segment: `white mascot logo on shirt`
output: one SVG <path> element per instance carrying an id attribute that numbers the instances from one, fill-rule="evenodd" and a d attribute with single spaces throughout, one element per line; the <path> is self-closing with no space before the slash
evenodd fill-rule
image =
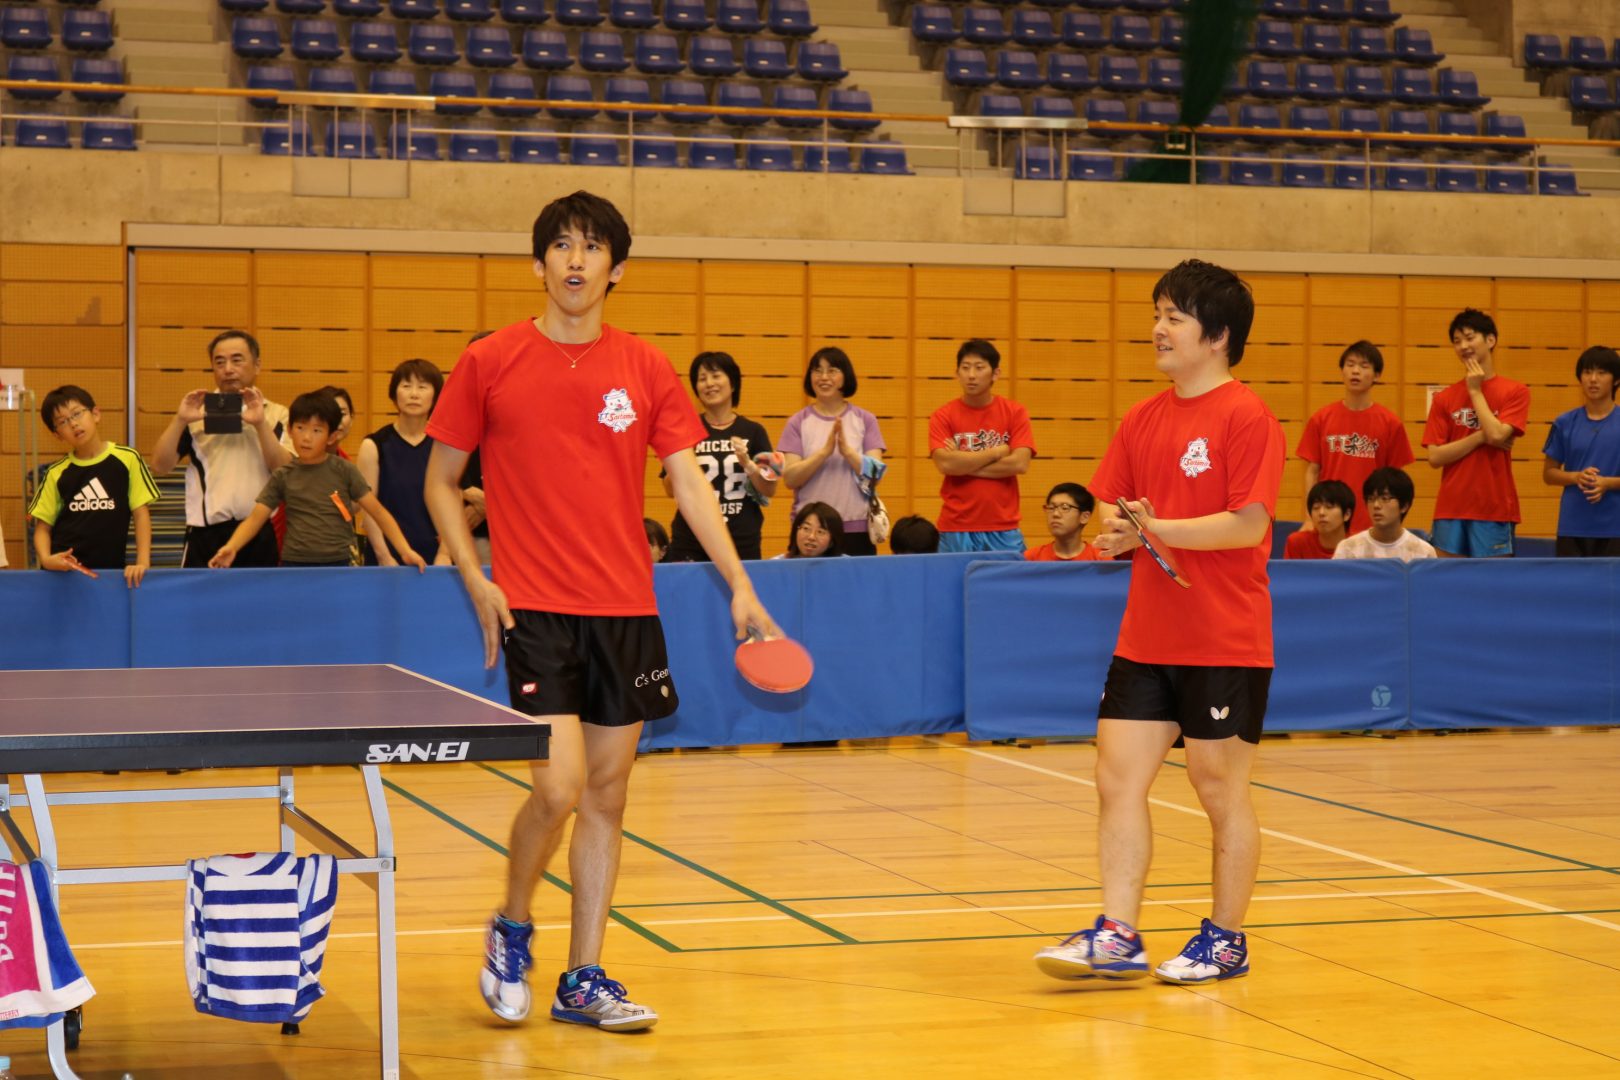
<path id="1" fill-rule="evenodd" d="M 1210 461 L 1208 439 L 1203 436 L 1191 440 L 1179 463 L 1180 467 L 1188 478 L 1196 477 L 1213 467 Z"/>
<path id="2" fill-rule="evenodd" d="M 598 421 L 617 433 L 622 433 L 634 423 L 637 417 L 627 390 L 622 388 L 616 388 L 603 395 L 604 407 L 597 415 Z"/>

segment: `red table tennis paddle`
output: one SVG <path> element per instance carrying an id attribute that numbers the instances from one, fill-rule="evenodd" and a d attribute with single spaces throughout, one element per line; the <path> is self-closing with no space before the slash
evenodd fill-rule
<path id="1" fill-rule="evenodd" d="M 813 659 L 800 643 L 787 638 L 764 639 L 751 634 L 750 638 L 738 646 L 735 653 L 735 662 L 737 669 L 744 679 L 757 688 L 771 693 L 788 693 L 802 689 L 809 682 L 813 672 Z"/>
<path id="2" fill-rule="evenodd" d="M 81 563 L 69 552 L 63 552 L 62 557 L 70 568 L 93 579 L 99 579 L 99 573 L 85 566 Z"/>
<path id="3" fill-rule="evenodd" d="M 1125 499 L 1121 497 L 1115 503 L 1123 515 L 1137 530 L 1143 547 L 1157 564 L 1175 583 L 1184 588 L 1191 588 L 1191 583 L 1180 570 L 1171 549 L 1142 526 L 1141 522 L 1129 508 Z"/>

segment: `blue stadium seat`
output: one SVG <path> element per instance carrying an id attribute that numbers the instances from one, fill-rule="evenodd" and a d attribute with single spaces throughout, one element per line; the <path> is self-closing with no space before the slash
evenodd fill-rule
<path id="1" fill-rule="evenodd" d="M 729 140 L 707 140 L 689 144 L 688 162 L 689 168 L 700 169 L 733 170 L 737 168 L 736 145 Z"/>
<path id="2" fill-rule="evenodd" d="M 1312 19 L 1327 21 L 1344 21 L 1354 17 L 1348 0 L 1308 0 L 1307 16 Z"/>
<path id="3" fill-rule="evenodd" d="M 1251 61 L 1248 65 L 1244 87 L 1248 95 L 1264 99 L 1280 99 L 1292 97 L 1293 90 L 1289 83 L 1287 66 L 1280 62 L 1270 61 Z"/>
<path id="4" fill-rule="evenodd" d="M 821 126 L 822 122 L 819 118 L 797 114 L 807 111 L 820 110 L 820 105 L 816 89 L 783 83 L 775 88 L 773 106 L 786 111 L 774 117 L 775 121 L 779 126 L 790 128 L 812 128 Z"/>
<path id="5" fill-rule="evenodd" d="M 718 0 L 715 18 L 715 27 L 724 32 L 749 35 L 761 32 L 765 27 L 765 23 L 760 14 L 758 0 Z M 949 18 L 947 8 L 947 23 Z"/>
<path id="6" fill-rule="evenodd" d="M 702 0 L 665 0 L 663 7 L 663 21 L 665 26 L 671 30 L 687 32 L 696 32 L 708 29 L 712 24 Z"/>
<path id="7" fill-rule="evenodd" d="M 1385 26 L 1395 23 L 1400 15 L 1391 9 L 1390 0 L 1354 0 L 1352 7 L 1353 18 L 1359 21 Z"/>
<path id="8" fill-rule="evenodd" d="M 1366 190 L 1369 186 L 1369 170 L 1365 162 L 1354 162 L 1346 161 L 1334 165 L 1333 188 L 1343 189 Z"/>
<path id="9" fill-rule="evenodd" d="M 1487 191 L 1494 194 L 1505 194 L 1528 195 L 1530 190 L 1528 171 L 1520 169 L 1494 169 L 1486 171 L 1485 186 Z"/>
<path id="10" fill-rule="evenodd" d="M 522 43 L 522 59 L 525 66 L 535 70 L 552 71 L 564 70 L 572 66 L 572 58 L 569 52 L 567 36 L 563 31 L 532 29 L 525 32 Z"/>
<path id="11" fill-rule="evenodd" d="M 1428 170 L 1421 161 L 1413 159 L 1392 159 L 1380 167 L 1383 174 L 1383 186 L 1385 190 L 1432 191 L 1432 182 Z"/>
<path id="12" fill-rule="evenodd" d="M 786 44 L 782 41 L 759 37 L 744 38 L 743 68 L 750 77 L 771 79 L 784 78 L 793 73 L 793 69 L 788 59 Z"/>
<path id="13" fill-rule="evenodd" d="M 764 109 L 763 92 L 757 84 L 733 82 L 720 82 L 717 87 L 714 103 L 715 107 Z M 764 115 L 733 115 L 719 114 L 720 121 L 728 126 L 743 127 L 752 127 L 766 124 L 769 118 Z"/>
<path id="14" fill-rule="evenodd" d="M 411 128 L 403 122 L 397 120 L 389 125 L 389 156 L 394 160 L 417 161 L 438 161 L 441 156 L 439 140 L 434 134 Z"/>
<path id="15" fill-rule="evenodd" d="M 325 140 L 325 155 L 330 158 L 353 159 L 373 159 L 379 157 L 375 132 L 370 123 L 356 119 L 338 119 L 328 123 Z"/>
<path id="16" fill-rule="evenodd" d="M 1037 95 L 1031 99 L 1031 115 L 1038 118 L 1055 119 L 1074 119 L 1077 115 L 1075 100 L 1069 97 L 1046 95 Z"/>
<path id="17" fill-rule="evenodd" d="M 1394 51 L 1396 60 L 1406 63 L 1427 66 L 1436 64 L 1445 58 L 1445 54 L 1438 52 L 1435 48 L 1429 31 L 1404 27 L 1397 27 L 1394 32 Z"/>
<path id="18" fill-rule="evenodd" d="M 1570 36 L 1566 63 L 1569 67 L 1588 72 L 1598 72 L 1611 70 L 1614 65 L 1607 48 L 1600 37 L 1586 35 Z"/>
<path id="19" fill-rule="evenodd" d="M 1464 161 L 1443 162 L 1435 171 L 1435 190 L 1444 192 L 1463 193 L 1478 193 L 1481 189 L 1479 170 L 1471 163 Z"/>
<path id="20" fill-rule="evenodd" d="M 1182 47 L 1185 31 L 1185 21 L 1180 15 L 1167 14 L 1160 17 L 1159 22 L 1159 35 L 1158 46 L 1162 51 L 1179 52 Z"/>
<path id="21" fill-rule="evenodd" d="M 1252 48 L 1254 52 L 1266 57 L 1289 58 L 1300 55 L 1301 50 L 1297 42 L 1293 24 L 1278 20 L 1261 20 L 1256 23 Z"/>
<path id="22" fill-rule="evenodd" d="M 1236 186 L 1275 186 L 1277 182 L 1277 169 L 1271 158 L 1262 154 L 1241 152 L 1233 155 L 1235 160 L 1229 163 L 1227 183 Z"/>
<path id="23" fill-rule="evenodd" d="M 381 68 L 371 70 L 367 89 L 369 93 L 376 95 L 414 95 L 419 92 L 414 71 Z"/>
<path id="24" fill-rule="evenodd" d="M 1203 185 L 1225 185 L 1225 167 L 1223 162 L 1206 158 L 1198 161 L 1196 169 L 1197 183 Z"/>
<path id="25" fill-rule="evenodd" d="M 1283 187 L 1304 188 L 1327 188 L 1326 165 L 1289 158 L 1285 158 L 1282 165 L 1281 182 Z"/>
<path id="26" fill-rule="evenodd" d="M 913 36 L 920 41 L 933 44 L 948 44 L 960 39 L 962 33 L 955 27 L 950 8 L 943 4 L 921 3 L 912 6 L 910 23 Z"/>
<path id="27" fill-rule="evenodd" d="M 554 74 L 549 77 L 544 96 L 551 101 L 590 102 L 594 100 L 595 94 L 591 80 L 587 77 L 561 74 Z M 547 107 L 549 114 L 556 119 L 567 120 L 587 120 L 597 116 L 598 109 L 593 106 L 561 106 L 553 105 Z M 501 76 L 493 76 L 492 81 L 492 97 L 493 93 L 493 80 Z"/>
<path id="28" fill-rule="evenodd" d="M 1129 123 L 1129 117 L 1125 102 L 1117 99 L 1107 99 L 1089 96 L 1085 100 L 1085 119 L 1092 125 L 1100 123 Z M 1092 134 L 1100 138 L 1109 139 L 1122 137 L 1125 133 L 1119 132 L 1093 131 Z"/>
<path id="29" fill-rule="evenodd" d="M 1436 132 L 1439 135 L 1461 137 L 1473 140 L 1469 142 L 1454 142 L 1444 144 L 1444 149 L 1451 153 L 1465 153 L 1487 149 L 1477 141 L 1481 133 L 1480 119 L 1474 113 L 1442 111 L 1438 114 Z"/>
<path id="30" fill-rule="evenodd" d="M 1498 137 L 1522 139 L 1528 137 L 1523 117 L 1512 115 L 1492 114 L 1485 117 L 1483 135 L 1491 137 Z M 1486 149 L 1492 153 L 1504 153 L 1516 156 L 1524 152 L 1525 148 L 1509 146 L 1504 147 L 1487 145 Z"/>
<path id="31" fill-rule="evenodd" d="M 1359 63 L 1381 63 L 1392 59 L 1394 55 L 1389 43 L 1386 29 L 1371 25 L 1370 27 L 1351 27 L 1348 32 L 1347 55 L 1353 61 Z"/>
<path id="32" fill-rule="evenodd" d="M 1070 154 L 1068 161 L 1068 179 L 1079 181 L 1114 181 L 1117 177 L 1118 159 L 1100 155 Z"/>
<path id="33" fill-rule="evenodd" d="M 946 49 L 944 68 L 945 80 L 951 85 L 967 87 L 980 87 L 988 85 L 994 81 L 990 73 L 985 55 L 980 49 L 961 47 L 951 47 Z"/>
<path id="34" fill-rule="evenodd" d="M 474 26 L 467 29 L 465 41 L 467 61 L 475 67 L 500 68 L 511 67 L 516 63 L 517 57 L 513 50 L 510 32 L 505 26 Z"/>
<path id="35" fill-rule="evenodd" d="M 61 36 L 63 46 L 71 50 L 87 52 L 104 52 L 114 45 L 114 36 L 110 13 L 100 10 L 68 9 L 63 12 L 61 22 Z"/>
<path id="36" fill-rule="evenodd" d="M 295 19 L 292 25 L 290 44 L 294 57 L 308 61 L 324 61 L 335 60 L 343 55 L 343 48 L 339 37 L 336 23 L 330 20 L 310 19 Z"/>
<path id="37" fill-rule="evenodd" d="M 1173 96 L 1179 96 L 1183 88 L 1183 64 L 1180 58 L 1168 58 L 1156 57 L 1149 60 L 1146 82 L 1148 91 Z"/>
<path id="38" fill-rule="evenodd" d="M 1382 69 L 1376 66 L 1364 65 L 1348 65 L 1345 70 L 1344 97 L 1356 102 L 1379 103 L 1389 101 L 1392 96 L 1387 87 Z"/>
<path id="39" fill-rule="evenodd" d="M 790 143 L 782 141 L 769 141 L 751 140 L 745 144 L 745 167 L 750 170 L 761 171 L 794 172 L 793 149 Z"/>
<path id="40" fill-rule="evenodd" d="M 766 17 L 767 25 L 771 32 L 786 37 L 806 37 L 814 34 L 819 27 L 812 21 L 808 0 L 769 0 Z"/>
<path id="41" fill-rule="evenodd" d="M 418 22 L 410 26 L 408 42 L 408 53 L 415 63 L 426 65 L 452 65 L 460 60 L 453 29 L 450 25 Z"/>
<path id="42" fill-rule="evenodd" d="M 1062 37 L 1063 43 L 1076 48 L 1101 48 L 1108 44 L 1108 39 L 1100 16 L 1089 12 L 1066 12 L 1062 19 Z"/>
<path id="43" fill-rule="evenodd" d="M 581 67 L 590 72 L 605 73 L 618 73 L 626 70 L 632 65 L 626 56 L 622 37 L 616 31 L 595 31 L 582 34 L 578 60 Z"/>
<path id="44" fill-rule="evenodd" d="M 1268 129 L 1281 129 L 1282 125 L 1280 110 L 1274 105 L 1254 105 L 1246 104 L 1240 107 L 1236 126 L 1245 128 Z M 1280 141 L 1280 137 L 1265 135 L 1247 135 L 1241 137 L 1247 141 L 1261 143 Z"/>
<path id="45" fill-rule="evenodd" d="M 996 82 L 1001 86 L 1013 89 L 1036 89 L 1046 84 L 1037 57 L 1033 51 L 1006 49 L 998 53 Z M 1141 80 L 1138 72 L 1138 92 L 1142 87 Z"/>
<path id="46" fill-rule="evenodd" d="M 313 135 L 309 122 L 300 118 L 289 123 L 262 129 L 260 139 L 262 154 L 274 156 L 311 156 L 315 153 Z"/>
<path id="47" fill-rule="evenodd" d="M 1439 71 L 1437 90 L 1440 103 L 1453 108 L 1476 109 L 1488 103 L 1490 98 L 1480 92 L 1476 76 L 1472 73 L 1446 69 Z"/>
<path id="48" fill-rule="evenodd" d="M 485 129 L 465 129 L 451 133 L 449 141 L 449 160 L 456 162 L 496 162 L 500 160 L 499 142 L 497 136 L 492 131 Z"/>
<path id="49" fill-rule="evenodd" d="M 514 163 L 537 164 L 562 164 L 560 142 L 554 133 L 539 131 L 516 131 L 510 136 L 508 151 L 510 161 Z"/>
<path id="50" fill-rule="evenodd" d="M 1337 100 L 1341 95 L 1334 66 L 1325 64 L 1315 64 L 1300 62 L 1295 69 L 1294 96 L 1309 101 L 1328 101 Z"/>
<path id="51" fill-rule="evenodd" d="M 903 175 L 910 175 L 911 171 L 908 166 L 904 147 L 898 145 L 878 143 L 865 145 L 861 148 L 859 171 L 866 174 Z"/>
<path id="52" fill-rule="evenodd" d="M 269 0 L 220 0 L 220 6 L 224 11 L 236 14 L 252 14 L 263 10 L 269 6 Z"/>
<path id="53" fill-rule="evenodd" d="M 482 22 L 491 19 L 495 12 L 490 0 L 445 0 L 444 9 L 446 14 L 451 20 L 465 22 Z"/>
<path id="54" fill-rule="evenodd" d="M 1307 24 L 1304 28 L 1301 50 L 1303 56 L 1314 60 L 1331 61 L 1344 58 L 1348 53 L 1343 30 L 1340 26 Z"/>
<path id="55" fill-rule="evenodd" d="M 1050 12 L 1043 10 L 1018 10 L 1013 13 L 1012 38 L 1027 48 L 1045 48 L 1058 43 L 1060 37 Z"/>
<path id="56" fill-rule="evenodd" d="M 833 89 L 828 92 L 826 107 L 828 111 L 848 113 L 870 113 L 874 110 L 870 93 L 864 90 L 852 89 Z M 829 123 L 831 127 L 838 130 L 855 131 L 865 131 L 876 130 L 880 121 L 841 117 L 831 119 Z"/>
<path id="57" fill-rule="evenodd" d="M 1317 131 L 1334 130 L 1334 125 L 1329 110 L 1321 106 L 1295 105 L 1291 108 L 1289 116 L 1289 127 L 1296 131 Z M 1293 141 L 1306 144 L 1314 144 L 1333 141 L 1330 139 L 1313 137 L 1306 135 L 1295 135 Z"/>
<path id="58" fill-rule="evenodd" d="M 1180 105 L 1177 101 L 1144 100 L 1139 102 L 1135 119 L 1137 123 L 1174 125 L 1179 122 Z"/>
<path id="59" fill-rule="evenodd" d="M 1392 134 L 1428 136 L 1433 133 L 1428 111 L 1415 109 L 1391 109 L 1388 114 L 1387 131 Z M 1404 141 L 1399 143 L 1390 144 L 1399 154 L 1410 154 L 1419 152 L 1424 144 L 1412 141 Z"/>
<path id="60" fill-rule="evenodd" d="M 485 97 L 517 101 L 536 101 L 540 98 L 531 75 L 519 72 L 501 72 L 490 75 Z M 538 106 L 502 106 L 488 106 L 490 112 L 496 116 L 512 118 L 531 118 L 541 113 Z M 553 87 L 548 87 L 548 96 L 553 96 Z M 556 82 L 557 77 L 553 77 L 552 84 Z"/>
<path id="61" fill-rule="evenodd" d="M 709 106 L 709 100 L 703 84 L 695 80 L 685 79 L 673 79 L 665 81 L 661 89 L 660 101 L 664 104 L 686 106 Z M 713 112 L 696 112 L 680 113 L 673 112 L 664 114 L 669 123 L 676 124 L 706 124 L 714 119 Z"/>
<path id="62" fill-rule="evenodd" d="M 729 77 L 743 70 L 735 55 L 732 39 L 718 35 L 699 35 L 689 39 L 687 65 L 693 74 L 711 77 Z"/>
<path id="63" fill-rule="evenodd" d="M 1262 16 L 1272 19 L 1292 19 L 1303 18 L 1307 12 L 1306 0 L 1260 0 L 1259 11 Z"/>
<path id="64" fill-rule="evenodd" d="M 1381 117 L 1376 110 L 1356 107 L 1346 107 L 1341 109 L 1337 126 L 1340 131 L 1376 134 L 1382 131 Z M 1362 140 L 1346 137 L 1345 142 L 1353 146 L 1363 146 Z"/>
<path id="65" fill-rule="evenodd" d="M 1124 8 L 1133 11 L 1151 14 L 1169 11 L 1173 6 L 1185 6 L 1186 0 L 1121 0 Z"/>
<path id="66" fill-rule="evenodd" d="M 617 139 L 609 137 L 575 135 L 569 142 L 569 164 L 576 166 L 608 166 L 617 167 L 620 163 L 620 153 Z"/>
<path id="67" fill-rule="evenodd" d="M 1099 58 L 1096 77 L 1097 88 L 1111 93 L 1132 94 L 1141 93 L 1145 88 L 1146 84 L 1141 74 L 1139 63 L 1136 57 L 1105 55 Z"/>
<path id="68" fill-rule="evenodd" d="M 372 18 L 382 13 L 384 6 L 381 0 L 333 0 L 332 7 L 335 14 L 351 18 Z"/>
<path id="69" fill-rule="evenodd" d="M 642 34 L 637 37 L 635 52 L 635 68 L 642 73 L 652 75 L 670 75 L 679 74 L 685 70 L 686 65 L 681 56 L 676 37 L 672 34 Z M 563 50 L 566 57 L 566 42 Z"/>
<path id="70" fill-rule="evenodd" d="M 246 78 L 246 88 L 251 89 L 260 89 L 272 91 L 296 91 L 297 85 L 294 69 L 289 65 L 255 65 L 248 68 Z M 269 109 L 278 107 L 275 96 L 268 95 L 261 97 L 249 97 L 248 102 L 256 108 Z"/>
<path id="71" fill-rule="evenodd" d="M 277 21 L 273 18 L 256 16 L 241 16 L 234 20 L 232 32 L 232 50 L 236 55 L 250 59 L 267 59 L 280 56 L 284 50 Z M 8 8 L 0 12 L 0 21 L 13 12 L 26 9 Z"/>
<path id="72" fill-rule="evenodd" d="M 853 169 L 853 160 L 849 144 L 834 142 L 824 146 L 819 143 L 806 144 L 803 153 L 802 169 L 806 172 L 851 173 Z"/>
<path id="73" fill-rule="evenodd" d="M 1047 82 L 1052 88 L 1072 92 L 1079 92 L 1091 89 L 1095 86 L 1095 80 L 1090 71 L 1087 59 L 1083 54 L 1053 52 L 1048 54 L 1047 65 Z"/>
<path id="74" fill-rule="evenodd" d="M 435 97 L 480 97 L 474 76 L 466 72 L 441 70 L 431 72 L 428 85 L 428 95 Z M 435 112 L 444 115 L 473 115 L 479 111 L 480 106 L 469 104 L 449 104 L 440 102 L 435 105 Z"/>
<path id="75" fill-rule="evenodd" d="M 285 14 L 299 16 L 319 15 L 325 12 L 325 0 L 275 0 L 275 5 L 278 11 Z"/>
<path id="76" fill-rule="evenodd" d="M 1002 13 L 998 9 L 983 7 L 968 7 L 963 11 L 962 28 L 962 39 L 976 45 L 1000 45 L 1006 43 L 1011 36 L 1005 25 Z"/>
<path id="77" fill-rule="evenodd" d="M 603 101 L 642 104 L 650 104 L 652 100 L 651 88 L 647 80 L 637 77 L 616 77 L 608 79 L 603 96 Z M 639 125 L 655 120 L 657 114 L 649 110 L 609 109 L 603 111 L 608 118 L 623 123 L 632 119 Z"/>
<path id="78" fill-rule="evenodd" d="M 1154 49 L 1158 44 L 1148 19 L 1144 16 L 1116 14 L 1111 21 L 1110 43 L 1114 48 L 1132 51 L 1144 51 Z"/>
<path id="79" fill-rule="evenodd" d="M 1572 111 L 1580 113 L 1606 112 L 1615 110 L 1617 106 L 1616 99 L 1608 79 L 1602 76 L 1578 75 L 1570 77 L 1567 93 L 1569 104 Z"/>
<path id="80" fill-rule="evenodd" d="M 1015 161 L 1014 175 L 1017 180 L 1055 180 L 1060 178 L 1058 155 L 1053 146 L 1027 145 L 1020 148 Z"/>
<path id="81" fill-rule="evenodd" d="M 555 0 L 553 14 L 559 24 L 576 28 L 587 28 L 599 25 L 604 21 L 605 17 L 600 8 L 598 0 Z"/>
<path id="82" fill-rule="evenodd" d="M 550 15 L 545 5 L 545 0 L 499 0 L 499 12 L 502 20 L 509 24 L 529 26 L 541 24 L 549 19 Z"/>
<path id="83" fill-rule="evenodd" d="M 1007 94 L 984 93 L 979 95 L 977 114 L 984 117 L 1024 117 L 1024 111 L 1021 99 L 1017 95 Z"/>
<path id="84" fill-rule="evenodd" d="M 351 25 L 350 38 L 350 54 L 356 60 L 373 63 L 388 64 L 396 62 L 402 55 L 395 24 L 389 21 L 357 21 Z M 472 52 L 469 34 L 469 59 Z"/>
<path id="85" fill-rule="evenodd" d="M 622 29 L 639 30 L 650 29 L 658 25 L 659 19 L 650 0 L 610 0 L 609 13 L 608 17 L 611 24 Z"/>
<path id="86" fill-rule="evenodd" d="M 799 78 L 811 81 L 835 82 L 845 77 L 849 72 L 842 66 L 840 50 L 837 45 L 829 42 L 804 42 L 797 48 L 796 67 Z"/>
<path id="87" fill-rule="evenodd" d="M 1526 69 L 1547 71 L 1561 69 L 1566 66 L 1561 39 L 1555 34 L 1526 34 L 1524 38 L 1523 56 Z"/>
<path id="88" fill-rule="evenodd" d="M 68 124 L 60 119 L 41 117 L 28 117 L 17 120 L 14 135 L 14 142 L 17 147 L 57 148 L 66 149 L 71 147 Z"/>
<path id="89" fill-rule="evenodd" d="M 91 83 L 124 84 L 125 78 L 121 61 L 109 58 L 92 58 L 83 57 L 72 60 L 71 80 L 77 83 Z M 126 94 L 122 89 L 114 90 L 76 90 L 72 92 L 76 99 L 87 102 L 114 102 L 122 99 Z"/>
<path id="90" fill-rule="evenodd" d="M 437 0 L 389 0 L 389 9 L 394 18 L 422 20 L 435 18 L 439 12 Z"/>
<path id="91" fill-rule="evenodd" d="M 26 55 L 12 55 L 7 62 L 5 77 L 13 81 L 52 82 L 61 81 L 61 73 L 54 56 Z M 60 97 L 61 89 L 40 89 L 12 88 L 7 92 L 16 99 L 27 101 L 47 101 Z"/>
<path id="92" fill-rule="evenodd" d="M 307 89 L 310 93 L 329 94 L 351 94 L 358 93 L 358 85 L 353 71 L 347 68 L 322 66 L 310 69 Z"/>
<path id="93" fill-rule="evenodd" d="M 678 144 L 670 140 L 637 138 L 633 141 L 631 159 L 634 167 L 655 168 L 678 168 L 680 163 L 679 158 Z"/>
<path id="94" fill-rule="evenodd" d="M 1200 127 L 1228 127 L 1233 125 L 1229 107 L 1224 104 L 1219 104 L 1212 107 L 1208 114 L 1201 123 Z M 1200 143 L 1233 141 L 1238 136 L 1227 134 L 1217 134 L 1206 132 L 1201 132 L 1198 137 Z"/>

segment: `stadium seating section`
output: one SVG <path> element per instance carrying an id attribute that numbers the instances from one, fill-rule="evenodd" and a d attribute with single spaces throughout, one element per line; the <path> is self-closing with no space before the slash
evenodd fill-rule
<path id="1" fill-rule="evenodd" d="M 136 150 L 137 128 L 120 109 L 126 93 L 118 87 L 126 82 L 122 64 L 106 55 L 115 43 L 113 19 L 92 0 L 64 0 L 60 4 L 30 3 L 0 7 L 0 71 L 9 80 L 43 83 L 64 81 L 107 84 L 107 89 L 66 91 L 60 89 L 19 87 L 8 90 L 4 112 L 17 118 L 5 120 L 0 136 L 9 144 L 34 147 Z"/>

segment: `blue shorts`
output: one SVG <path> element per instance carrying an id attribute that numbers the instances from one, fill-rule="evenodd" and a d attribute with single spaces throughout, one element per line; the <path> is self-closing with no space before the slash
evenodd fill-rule
<path id="1" fill-rule="evenodd" d="M 953 531 L 940 533 L 939 551 L 957 553 L 983 553 L 1008 551 L 1022 554 L 1025 550 L 1025 540 L 1019 529 L 1000 531 Z"/>
<path id="2" fill-rule="evenodd" d="M 1514 555 L 1515 525 L 1510 522 L 1452 519 L 1438 519 L 1433 522 L 1432 545 L 1439 550 L 1454 556 L 1478 558 L 1509 556 Z"/>

